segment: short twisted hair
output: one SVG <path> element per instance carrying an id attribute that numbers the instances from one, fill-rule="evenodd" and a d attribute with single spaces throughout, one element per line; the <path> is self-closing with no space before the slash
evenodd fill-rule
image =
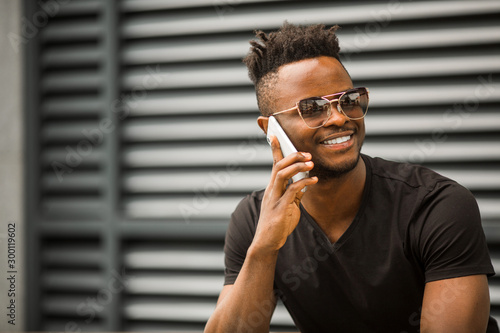
<path id="1" fill-rule="evenodd" d="M 251 47 L 249 52 L 243 60 L 248 69 L 249 76 L 254 84 L 256 91 L 258 104 L 260 111 L 263 115 L 268 115 L 273 112 L 272 107 L 271 88 L 277 80 L 277 74 L 279 67 L 289 63 L 297 62 L 301 60 L 323 56 L 333 57 L 340 62 L 339 55 L 340 48 L 335 33 L 339 27 L 336 25 L 329 28 L 322 24 L 310 25 L 297 25 L 291 24 L 285 21 L 282 27 L 277 31 L 267 34 L 262 31 L 256 31 L 256 36 L 259 40 L 250 40 Z"/>

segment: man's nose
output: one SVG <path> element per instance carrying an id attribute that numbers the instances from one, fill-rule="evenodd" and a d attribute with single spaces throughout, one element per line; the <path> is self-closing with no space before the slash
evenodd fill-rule
<path id="1" fill-rule="evenodd" d="M 333 126 L 342 127 L 345 123 L 349 121 L 349 118 L 348 118 L 341 112 L 337 109 L 337 103 L 335 102 L 330 102 L 331 111 L 330 112 L 330 116 L 323 126 L 324 127 Z"/>

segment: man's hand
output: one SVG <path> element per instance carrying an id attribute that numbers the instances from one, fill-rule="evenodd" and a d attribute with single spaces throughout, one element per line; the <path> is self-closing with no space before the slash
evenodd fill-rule
<path id="1" fill-rule="evenodd" d="M 453 333 L 482 333 L 486 332 L 490 308 L 489 292 L 487 279 L 485 275 L 474 275 L 462 277 L 428 282 L 425 287 L 422 309 L 421 324 L 421 333 L 432 333 L 437 332 L 444 333 L 448 332 Z"/>
<path id="2" fill-rule="evenodd" d="M 317 177 L 303 179 L 287 187 L 288 180 L 298 172 L 311 170 L 313 166 L 310 153 L 296 153 L 283 158 L 277 138 L 272 136 L 273 166 L 270 182 L 266 189 L 263 197 L 260 216 L 253 242 L 248 249 L 244 263 L 234 285 L 226 285 L 220 295 L 217 306 L 206 326 L 205 332 L 269 332 L 270 321 L 276 305 L 276 299 L 273 288 L 276 262 L 279 250 L 298 223 L 300 216 L 299 204 L 304 192 L 300 191 L 306 186 L 317 183 Z M 259 321 L 255 323 L 255 314 L 259 314 Z"/>
<path id="3" fill-rule="evenodd" d="M 278 251 L 284 244 L 287 238 L 296 227 L 300 217 L 300 211 L 299 207 L 300 201 L 304 193 L 302 190 L 305 186 L 313 185 L 318 181 L 317 177 L 306 178 L 292 184 L 287 187 L 288 181 L 295 175 L 300 172 L 310 171 L 314 165 L 311 160 L 312 156 L 308 153 L 297 152 L 284 158 L 281 152 L 279 142 L 276 137 L 271 136 L 271 145 L 273 157 L 273 167 L 270 181 L 265 191 L 262 202 L 260 216 L 252 246 L 259 249 L 264 249 L 270 251 Z"/>

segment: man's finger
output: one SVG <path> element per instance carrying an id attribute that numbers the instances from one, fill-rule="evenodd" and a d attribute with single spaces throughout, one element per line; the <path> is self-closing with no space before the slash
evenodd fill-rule
<path id="1" fill-rule="evenodd" d="M 299 180 L 299 181 L 292 184 L 288 187 L 283 196 L 283 198 L 286 202 L 290 203 L 294 202 L 298 204 L 302 198 L 305 192 L 301 190 L 306 187 L 317 183 L 318 179 L 315 175 L 314 177 L 306 178 Z"/>
<path id="2" fill-rule="evenodd" d="M 275 164 L 282 159 L 283 159 L 283 155 L 281 150 L 279 141 L 276 136 L 272 135 L 270 137 L 271 145 L 273 160 L 273 165 L 277 165 Z"/>

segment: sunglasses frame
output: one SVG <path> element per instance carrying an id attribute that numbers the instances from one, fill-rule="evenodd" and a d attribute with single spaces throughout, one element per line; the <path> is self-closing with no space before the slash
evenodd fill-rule
<path id="1" fill-rule="evenodd" d="M 302 119 L 307 127 L 311 129 L 315 129 L 321 127 L 328 121 L 331 116 L 333 107 L 332 106 L 332 102 L 337 102 L 347 93 L 353 91 L 357 91 L 360 89 L 364 89 L 366 92 L 368 100 L 369 102 L 369 89 L 365 87 L 355 87 L 345 91 L 319 97 L 311 97 L 297 101 L 295 106 L 289 109 L 284 110 L 276 112 L 268 116 L 274 116 L 283 113 L 295 110 L 296 109 Z M 312 127 L 308 125 L 303 117 L 299 107 L 298 106 L 301 101 L 311 99 L 313 98 L 319 98 L 327 101 L 331 105 L 327 112 L 327 117 L 321 125 Z M 351 120 L 359 120 L 364 118 L 366 114 L 368 109 L 368 104 L 363 116 L 354 118 L 349 117 L 342 109 L 339 102 L 337 104 L 337 111 L 342 114 L 346 117 Z M 341 95 L 336 99 L 328 99 L 338 95 Z"/>

